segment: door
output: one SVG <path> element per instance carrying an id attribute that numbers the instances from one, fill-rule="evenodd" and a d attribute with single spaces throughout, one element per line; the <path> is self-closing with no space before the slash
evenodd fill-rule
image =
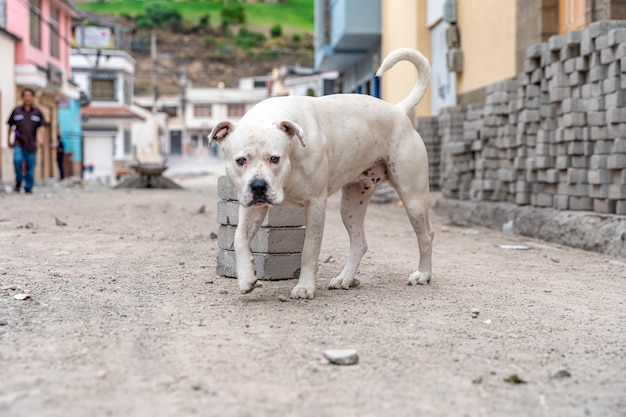
<path id="1" fill-rule="evenodd" d="M 114 143 L 115 137 L 110 135 L 102 134 L 98 135 L 85 135 L 84 142 L 84 175 L 85 179 L 92 179 L 99 178 L 101 179 L 114 178 Z"/>

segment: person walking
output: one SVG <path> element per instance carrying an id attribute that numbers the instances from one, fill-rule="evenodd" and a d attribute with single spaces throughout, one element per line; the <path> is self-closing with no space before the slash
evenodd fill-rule
<path id="1" fill-rule="evenodd" d="M 53 147 L 57 148 L 56 149 L 57 161 L 58 168 L 59 170 L 60 180 L 63 180 L 65 178 L 64 167 L 64 145 L 60 135 L 57 135 L 57 143 Z"/>
<path id="2" fill-rule="evenodd" d="M 37 161 L 37 153 L 38 147 L 43 146 L 43 141 L 42 136 L 49 125 L 46 121 L 42 112 L 34 103 L 35 91 L 30 88 L 23 88 L 21 95 L 23 104 L 14 108 L 8 120 L 8 130 L 9 146 L 14 148 L 14 164 L 16 179 L 15 188 L 15 192 L 19 192 L 24 179 L 24 191 L 31 194 L 34 184 L 34 172 Z M 14 131 L 14 141 L 11 143 L 11 132 Z M 24 162 L 26 166 L 26 171 L 24 176 L 23 169 Z"/>

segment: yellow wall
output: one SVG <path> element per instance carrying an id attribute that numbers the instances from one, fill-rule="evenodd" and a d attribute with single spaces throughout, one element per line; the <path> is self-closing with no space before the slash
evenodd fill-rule
<path id="1" fill-rule="evenodd" d="M 458 12 L 458 19 L 464 62 L 463 71 L 457 75 L 457 94 L 463 94 L 509 78 L 516 77 L 516 0 L 457 0 Z M 430 29 L 426 25 L 427 0 L 382 0 L 382 58 L 396 47 L 411 47 L 419 49 L 430 60 Z M 409 92 L 416 80 L 415 70 L 410 64 L 400 63 L 382 79 L 382 97 L 385 101 L 396 103 L 403 99 Z M 418 116 L 430 116 L 430 88 L 417 109 Z"/>
<path id="2" fill-rule="evenodd" d="M 516 0 L 458 0 L 458 19 L 464 63 L 463 70 L 457 77 L 457 94 L 468 92 L 496 82 L 515 77 L 516 71 Z"/>
<path id="3" fill-rule="evenodd" d="M 412 47 L 420 50 L 426 57 L 430 57 L 430 47 L 429 32 L 426 26 L 426 2 L 421 0 L 382 0 L 382 59 L 392 50 L 401 47 Z M 386 101 L 396 104 L 407 96 L 416 82 L 416 70 L 411 64 L 400 62 L 382 77 L 382 98 Z M 428 115 L 430 111 L 430 92 L 429 90 L 417 109 L 418 116 Z"/>

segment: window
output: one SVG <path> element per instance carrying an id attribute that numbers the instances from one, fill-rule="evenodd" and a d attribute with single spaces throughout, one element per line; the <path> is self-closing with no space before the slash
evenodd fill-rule
<path id="1" fill-rule="evenodd" d="M 115 101 L 116 97 L 115 92 L 115 80 L 111 79 L 91 79 L 91 100 L 111 101 Z"/>
<path id="2" fill-rule="evenodd" d="M 211 117 L 212 115 L 212 106 L 209 104 L 197 104 L 199 105 L 194 105 L 194 117 Z"/>
<path id="3" fill-rule="evenodd" d="M 563 34 L 581 28 L 585 26 L 585 0 L 559 0 L 559 19 L 560 25 L 559 29 L 561 34 Z"/>
<path id="4" fill-rule="evenodd" d="M 229 104 L 228 107 L 228 116 L 231 117 L 239 117 L 243 116 L 245 112 L 245 108 L 244 104 Z"/>
<path id="5" fill-rule="evenodd" d="M 59 9 L 51 6 L 50 9 L 50 17 L 49 21 L 50 33 L 50 54 L 52 57 L 59 58 Z"/>
<path id="6" fill-rule="evenodd" d="M 41 0 L 30 0 L 29 4 L 30 6 L 30 44 L 34 47 L 41 49 L 41 30 L 40 26 L 41 14 Z"/>

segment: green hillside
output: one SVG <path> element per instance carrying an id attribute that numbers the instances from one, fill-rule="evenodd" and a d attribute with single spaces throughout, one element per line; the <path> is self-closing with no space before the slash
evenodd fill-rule
<path id="1" fill-rule="evenodd" d="M 225 2 L 221 0 L 100 0 L 95 2 L 82 2 L 76 4 L 84 11 L 113 16 L 130 16 L 135 17 L 144 13 L 144 9 L 148 4 L 156 2 L 166 3 L 177 10 L 185 20 L 191 23 L 197 23 L 201 17 L 208 14 L 210 18 L 210 24 L 215 27 L 221 23 L 221 11 Z M 240 3 L 244 8 L 248 25 L 252 26 L 269 27 L 280 24 L 284 30 L 311 33 L 314 29 L 314 0 L 285 0 L 280 3 L 267 3 L 263 2 L 245 3 Z M 225 1 L 232 5 L 235 0 Z"/>

